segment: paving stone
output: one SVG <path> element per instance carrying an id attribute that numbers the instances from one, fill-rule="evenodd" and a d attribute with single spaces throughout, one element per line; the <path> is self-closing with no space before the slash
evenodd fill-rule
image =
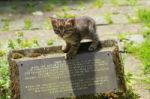
<path id="1" fill-rule="evenodd" d="M 127 38 L 128 40 L 137 44 L 140 44 L 144 42 L 144 38 L 143 35 L 139 34 L 135 34 L 133 35 L 129 35 Z"/>

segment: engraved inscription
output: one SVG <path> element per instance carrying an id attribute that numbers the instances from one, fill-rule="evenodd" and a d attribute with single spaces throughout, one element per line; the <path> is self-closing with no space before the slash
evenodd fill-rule
<path id="1" fill-rule="evenodd" d="M 88 94 L 92 94 L 104 92 L 109 91 L 115 89 L 117 89 L 117 84 L 115 70 L 112 58 L 111 53 L 109 52 L 103 53 L 98 52 L 94 53 L 85 53 L 77 56 L 76 59 L 70 60 L 71 61 L 66 61 L 63 57 L 53 58 L 40 59 L 34 60 L 22 61 L 18 62 L 19 68 L 20 77 L 21 93 L 21 99 L 54 99 L 64 97 L 80 95 Z"/>

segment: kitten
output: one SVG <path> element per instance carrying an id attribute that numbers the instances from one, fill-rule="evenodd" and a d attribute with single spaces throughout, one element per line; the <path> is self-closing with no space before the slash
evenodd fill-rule
<path id="1" fill-rule="evenodd" d="M 63 19 L 51 18 L 51 22 L 53 27 L 54 32 L 66 42 L 66 46 L 61 49 L 65 52 L 67 52 L 66 57 L 66 59 L 71 59 L 76 55 L 80 45 L 80 41 L 84 39 L 91 39 L 92 41 L 92 43 L 88 49 L 89 51 L 93 51 L 96 50 L 97 47 L 99 43 L 99 39 L 96 33 L 96 24 L 94 20 L 94 19 L 91 18 L 87 16 L 81 16 L 83 17 L 73 18 Z"/>

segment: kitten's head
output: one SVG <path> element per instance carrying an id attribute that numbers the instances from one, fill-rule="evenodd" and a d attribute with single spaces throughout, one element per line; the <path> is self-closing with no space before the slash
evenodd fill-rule
<path id="1" fill-rule="evenodd" d="M 75 31 L 75 19 L 74 18 L 66 19 L 51 18 L 51 22 L 53 27 L 54 32 L 59 36 L 63 38 L 66 38 L 72 35 Z"/>

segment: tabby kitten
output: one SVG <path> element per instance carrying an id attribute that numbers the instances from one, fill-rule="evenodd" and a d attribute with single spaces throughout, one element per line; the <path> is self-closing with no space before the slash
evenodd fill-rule
<path id="1" fill-rule="evenodd" d="M 71 59 L 76 55 L 80 45 L 80 41 L 84 39 L 91 39 L 92 41 L 92 43 L 88 49 L 89 51 L 93 51 L 96 50 L 97 47 L 99 43 L 99 39 L 96 33 L 96 26 L 95 21 L 91 18 L 87 16 L 81 16 L 83 17 L 73 18 L 63 19 L 51 18 L 51 22 L 53 27 L 54 32 L 66 42 L 66 46 L 61 49 L 65 52 L 67 52 L 66 57 L 66 59 Z"/>

